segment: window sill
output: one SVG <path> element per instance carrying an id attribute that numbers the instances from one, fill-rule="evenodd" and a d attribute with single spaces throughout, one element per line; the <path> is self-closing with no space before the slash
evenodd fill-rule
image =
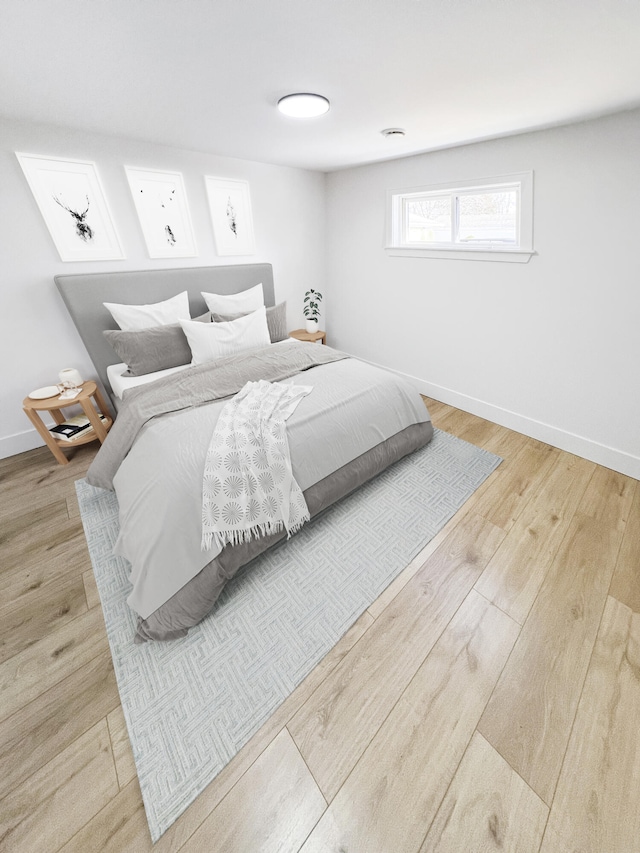
<path id="1" fill-rule="evenodd" d="M 532 255 L 536 254 L 534 250 L 510 249 L 466 249 L 458 247 L 454 249 L 444 248 L 400 247 L 388 246 L 384 248 L 389 257 L 405 257 L 484 261 L 519 263 L 527 263 Z"/>

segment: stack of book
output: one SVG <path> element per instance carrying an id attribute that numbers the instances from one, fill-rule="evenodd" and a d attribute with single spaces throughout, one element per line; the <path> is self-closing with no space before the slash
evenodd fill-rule
<path id="1" fill-rule="evenodd" d="M 62 422 L 49 429 L 55 439 L 72 442 L 89 432 L 94 431 L 91 423 L 86 415 L 78 415 Z M 99 417 L 104 424 L 106 417 L 100 413 Z"/>

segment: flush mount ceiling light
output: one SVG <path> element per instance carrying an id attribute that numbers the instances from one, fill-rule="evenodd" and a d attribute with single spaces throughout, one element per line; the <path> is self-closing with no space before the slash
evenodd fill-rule
<path id="1" fill-rule="evenodd" d="M 405 130 L 401 128 L 387 128 L 380 131 L 382 135 L 388 138 L 400 138 L 405 136 L 406 134 Z"/>
<path id="2" fill-rule="evenodd" d="M 310 118 L 319 116 L 324 114 L 329 110 L 330 106 L 328 99 L 320 95 L 311 93 L 295 93 L 283 97 L 279 100 L 277 105 L 279 110 L 285 115 L 296 118 Z"/>

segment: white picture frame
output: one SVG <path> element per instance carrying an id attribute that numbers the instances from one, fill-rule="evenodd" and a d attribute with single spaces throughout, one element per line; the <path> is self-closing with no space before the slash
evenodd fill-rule
<path id="1" fill-rule="evenodd" d="M 182 174 L 178 172 L 169 172 L 125 166 L 125 171 L 148 252 L 150 258 L 193 257 L 197 255 L 197 251 Z"/>
<path id="2" fill-rule="evenodd" d="M 255 253 L 255 244 L 249 185 L 248 181 L 205 176 L 205 182 L 217 254 L 221 256 L 244 255 L 251 255 Z"/>
<path id="3" fill-rule="evenodd" d="M 91 161 L 80 161 L 16 152 L 16 156 L 57 250 L 63 262 L 115 260 L 125 257 L 110 213 L 95 163 Z"/>

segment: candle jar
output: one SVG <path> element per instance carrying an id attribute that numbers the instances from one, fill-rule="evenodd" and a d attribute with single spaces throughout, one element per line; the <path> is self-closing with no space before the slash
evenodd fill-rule
<path id="1" fill-rule="evenodd" d="M 80 391 L 80 387 L 83 382 L 81 375 L 77 369 L 73 368 L 63 368 L 59 374 L 60 383 L 57 388 L 61 393 L 61 399 L 72 399 L 77 396 Z"/>

